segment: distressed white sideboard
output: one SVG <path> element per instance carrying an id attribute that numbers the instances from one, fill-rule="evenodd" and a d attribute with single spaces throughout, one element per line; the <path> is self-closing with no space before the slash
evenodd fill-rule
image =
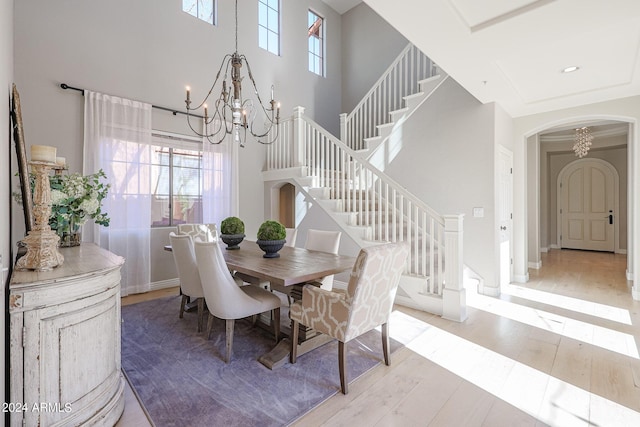
<path id="1" fill-rule="evenodd" d="M 77 247 L 59 249 L 64 258 L 64 264 L 48 272 L 14 271 L 11 277 L 9 290 L 10 334 L 10 396 L 11 426 L 114 425 L 124 410 L 124 380 L 121 370 L 120 272 L 124 259 L 93 244 L 84 243 Z"/>

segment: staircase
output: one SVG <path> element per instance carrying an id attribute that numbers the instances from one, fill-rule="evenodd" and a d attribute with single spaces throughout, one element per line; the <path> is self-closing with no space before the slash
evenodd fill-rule
<path id="1" fill-rule="evenodd" d="M 312 200 L 340 225 L 341 229 L 361 247 L 388 241 L 406 242 L 411 251 L 396 297 L 396 303 L 435 313 L 451 319 L 460 321 L 467 317 L 462 284 L 462 215 L 440 215 L 384 173 L 367 159 L 389 138 L 395 125 L 406 120 L 436 90 L 447 76 L 430 74 L 437 68 L 420 52 L 410 44 L 352 112 L 341 116 L 341 139 L 336 138 L 304 114 L 304 108 L 297 106 L 292 117 L 282 121 L 277 141 L 268 146 L 265 176 L 278 176 L 293 181 L 308 200 Z"/>

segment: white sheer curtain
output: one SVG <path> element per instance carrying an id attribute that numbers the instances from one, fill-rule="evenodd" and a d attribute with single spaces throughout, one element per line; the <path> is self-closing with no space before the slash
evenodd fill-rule
<path id="1" fill-rule="evenodd" d="M 125 258 L 125 264 L 122 270 L 122 295 L 148 291 L 150 283 L 150 260 L 151 176 L 151 105 L 147 104 L 89 91 L 85 91 L 85 106 L 84 157 L 83 168 L 85 174 L 93 173 L 100 169 L 104 170 L 111 185 L 107 197 L 103 202 L 103 211 L 107 212 L 110 218 L 109 227 L 94 226 L 92 230 L 85 228 L 85 233 L 93 242 L 106 249 Z"/>
<path id="2" fill-rule="evenodd" d="M 238 198 L 238 183 L 239 179 L 238 168 L 239 146 L 228 136 L 221 144 L 212 144 L 204 137 L 203 142 L 203 191 L 202 195 L 203 201 L 203 222 L 220 224 L 223 219 L 229 216 L 237 216 L 239 211 Z"/>

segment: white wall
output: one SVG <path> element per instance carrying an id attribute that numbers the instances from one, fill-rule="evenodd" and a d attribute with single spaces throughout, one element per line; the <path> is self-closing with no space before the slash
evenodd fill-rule
<path id="1" fill-rule="evenodd" d="M 365 3 L 361 3 L 342 15 L 342 73 L 343 77 L 342 88 L 342 112 L 350 113 L 353 109 L 396 58 L 403 48 L 410 42 L 391 26 Z"/>
<path id="2" fill-rule="evenodd" d="M 83 98 L 78 92 L 61 90 L 58 86 L 62 81 L 70 85 L 177 109 L 184 109 L 185 85 L 191 85 L 193 102 L 202 99 L 212 83 L 223 56 L 234 49 L 234 1 L 219 1 L 218 26 L 211 26 L 181 11 L 181 2 L 176 0 L 126 0 L 66 2 L 46 2 L 35 0 L 21 0 L 15 3 L 15 74 L 21 97 L 27 150 L 31 144 L 55 145 L 70 165 L 70 172 L 82 171 Z M 268 98 L 271 84 L 275 84 L 275 96 L 281 103 L 281 116 L 289 116 L 296 105 L 304 105 L 307 113 L 328 130 L 338 134 L 341 102 L 341 17 L 320 0 L 282 1 L 282 55 L 278 57 L 257 47 L 257 0 L 239 2 L 239 33 L 238 50 L 248 58 L 262 97 Z M 254 207 L 263 205 L 262 171 L 265 147 L 250 142 L 240 153 L 240 215 L 245 222 L 248 236 L 254 234 L 264 218 L 262 210 Z M 310 7 L 326 19 L 327 78 L 317 76 L 307 70 L 307 11 Z M 154 110 L 154 128 L 187 133 L 184 117 Z M 24 224 L 17 220 L 13 223 L 14 239 L 22 237 Z M 14 205 L 14 218 L 19 218 L 20 208 Z M 248 79 L 244 83 L 245 96 L 250 89 Z"/>
<path id="3" fill-rule="evenodd" d="M 10 221 L 11 167 L 11 159 L 16 157 L 11 140 L 11 130 L 9 112 L 9 103 L 13 78 L 13 0 L 0 0 L 0 100 L 0 154 L 0 188 L 0 255 L 2 259 L 0 263 L 0 270 L 7 268 L 12 264 L 11 255 Z M 6 289 L 4 281 L 0 286 L 0 303 L 1 313 L 0 331 L 2 338 L 0 345 L 0 361 L 2 367 L 0 371 L 0 382 L 3 386 L 0 390 L 0 397 L 2 402 L 6 402 L 4 385 L 6 384 L 5 375 L 6 362 L 5 357 L 6 327 L 5 308 Z M 0 278 L 5 276 L 0 273 Z"/>
<path id="4" fill-rule="evenodd" d="M 398 155 L 387 160 L 385 171 L 397 182 L 441 214 L 464 214 L 464 263 L 483 278 L 486 287 L 497 287 L 496 252 L 494 177 L 494 158 L 496 139 L 496 108 L 494 104 L 483 105 L 453 80 L 449 78 L 414 114 L 409 120 L 391 136 L 391 145 L 385 150 Z M 474 218 L 472 214 L 474 207 L 484 207 L 484 218 Z"/>
<path id="5" fill-rule="evenodd" d="M 628 149 L 628 166 L 629 179 L 628 202 L 629 206 L 627 254 L 628 262 L 628 273 L 631 278 L 635 278 L 633 292 L 635 298 L 640 299 L 640 290 L 637 282 L 640 265 L 640 256 L 637 246 L 640 241 L 640 229 L 633 215 L 640 212 L 640 198 L 634 195 L 640 188 L 640 150 L 638 146 L 638 136 L 637 127 L 640 120 L 640 97 L 636 96 L 615 100 L 516 118 L 514 124 L 515 155 L 514 160 L 514 227 L 516 236 L 515 241 L 514 264 L 516 277 L 525 282 L 528 278 L 527 264 L 528 260 L 528 233 L 526 221 L 528 215 L 538 208 L 528 200 L 527 183 L 527 171 L 538 166 L 532 156 L 527 154 L 527 138 L 553 126 L 578 123 L 590 120 L 616 120 L 629 122 L 631 126 Z"/>

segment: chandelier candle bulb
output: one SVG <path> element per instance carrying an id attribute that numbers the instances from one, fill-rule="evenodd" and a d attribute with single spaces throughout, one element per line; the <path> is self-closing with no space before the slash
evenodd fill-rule
<path id="1" fill-rule="evenodd" d="M 186 88 L 186 100 L 188 104 L 190 101 L 190 88 L 188 85 Z"/>
<path id="2" fill-rule="evenodd" d="M 56 154 L 57 150 L 56 147 L 51 146 L 37 145 L 31 145 L 31 161 L 48 162 L 52 163 L 56 163 Z"/>
<path id="3" fill-rule="evenodd" d="M 206 104 L 204 106 L 204 110 L 205 122 L 208 118 L 208 108 Z"/>

